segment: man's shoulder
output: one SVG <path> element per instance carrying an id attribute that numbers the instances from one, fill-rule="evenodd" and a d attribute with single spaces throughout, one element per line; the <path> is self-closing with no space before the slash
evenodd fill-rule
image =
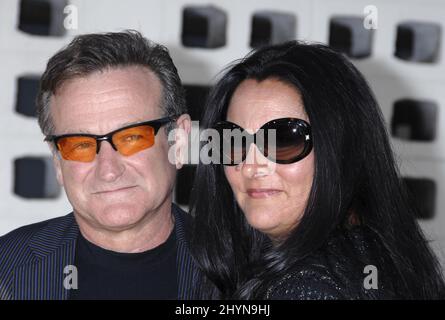
<path id="1" fill-rule="evenodd" d="M 184 230 L 182 231 L 186 232 L 191 226 L 191 224 L 193 219 L 191 215 L 179 207 L 180 206 L 172 202 L 172 212 L 175 218 L 175 220 L 179 228 Z"/>
<path id="2" fill-rule="evenodd" d="M 50 219 L 27 225 L 18 228 L 0 237 L 0 252 L 7 250 L 10 250 L 11 247 L 16 247 L 20 248 L 28 245 L 31 239 L 43 232 L 54 232 L 58 230 L 62 231 L 72 226 L 75 220 L 73 215 L 71 212 L 70 214 L 63 216 Z"/>

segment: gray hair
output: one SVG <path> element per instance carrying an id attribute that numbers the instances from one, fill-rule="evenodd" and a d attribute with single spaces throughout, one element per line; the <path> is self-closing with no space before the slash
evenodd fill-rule
<path id="1" fill-rule="evenodd" d="M 65 81 L 73 78 L 86 76 L 95 72 L 113 68 L 129 66 L 140 66 L 149 68 L 159 79 L 162 85 L 162 99 L 160 107 L 165 116 L 176 116 L 186 113 L 185 94 L 176 68 L 166 47 L 155 43 L 145 38 L 138 32 L 134 30 L 126 30 L 122 32 L 88 34 L 76 36 L 68 45 L 49 59 L 46 69 L 41 78 L 39 91 L 36 102 L 39 125 L 44 135 L 54 134 L 55 127 L 50 110 L 50 98 Z M 167 132 L 172 129 L 171 125 L 167 127 Z"/>

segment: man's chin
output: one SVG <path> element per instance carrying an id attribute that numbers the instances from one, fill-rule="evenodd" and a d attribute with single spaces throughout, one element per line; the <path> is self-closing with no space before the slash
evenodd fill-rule
<path id="1" fill-rule="evenodd" d="M 134 205 L 126 205 L 120 204 L 115 206 L 110 205 L 103 209 L 99 211 L 95 214 L 90 216 L 88 220 L 94 223 L 97 227 L 115 231 L 122 231 L 131 228 L 139 223 L 143 218 L 143 214 L 140 208 L 138 208 Z"/>

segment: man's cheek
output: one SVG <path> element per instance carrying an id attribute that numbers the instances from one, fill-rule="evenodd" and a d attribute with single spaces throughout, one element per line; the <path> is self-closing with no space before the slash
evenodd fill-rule
<path id="1" fill-rule="evenodd" d="M 81 170 L 81 168 L 76 168 L 76 166 L 71 164 L 66 166 L 62 167 L 61 174 L 62 174 L 62 178 L 64 185 L 63 185 L 65 189 L 77 189 L 81 190 L 85 189 L 87 181 L 86 178 L 86 174 L 85 170 Z"/>

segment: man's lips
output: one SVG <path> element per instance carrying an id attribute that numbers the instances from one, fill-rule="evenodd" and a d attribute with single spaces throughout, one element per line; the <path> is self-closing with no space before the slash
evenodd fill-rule
<path id="1" fill-rule="evenodd" d="M 135 187 L 136 186 L 128 186 L 130 187 L 125 187 L 117 188 L 106 190 L 94 192 L 94 194 L 107 194 L 116 192 L 125 191 L 126 191 Z"/>
<path id="2" fill-rule="evenodd" d="M 249 197 L 256 199 L 266 198 L 274 196 L 282 192 L 283 191 L 278 189 L 264 188 L 249 188 L 251 189 L 247 189 L 246 193 L 250 196 Z"/>

